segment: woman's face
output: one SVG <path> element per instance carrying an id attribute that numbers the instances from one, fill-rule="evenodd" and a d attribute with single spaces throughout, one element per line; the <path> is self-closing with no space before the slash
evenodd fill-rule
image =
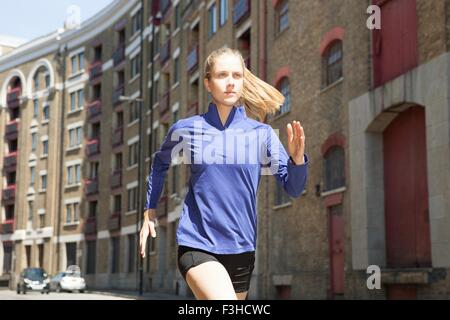
<path id="1" fill-rule="evenodd" d="M 229 107 L 236 105 L 242 93 L 243 83 L 243 68 L 240 60 L 238 56 L 229 54 L 225 54 L 217 58 L 211 72 L 210 80 L 204 78 L 204 84 L 208 92 L 210 92 L 216 104 L 220 105 L 231 106 Z"/>

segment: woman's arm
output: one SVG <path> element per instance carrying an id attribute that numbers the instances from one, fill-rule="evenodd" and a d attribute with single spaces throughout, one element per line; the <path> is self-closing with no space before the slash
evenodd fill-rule
<path id="1" fill-rule="evenodd" d="M 164 186 L 164 181 L 172 159 L 171 155 L 173 147 L 181 141 L 181 137 L 178 139 L 173 141 L 172 138 L 174 131 L 179 128 L 179 120 L 170 127 L 168 132 L 159 150 L 155 153 L 150 172 L 147 179 L 147 196 L 146 203 L 144 209 L 155 209 L 157 206 L 157 204 Z"/>
<path id="2" fill-rule="evenodd" d="M 307 179 L 307 167 L 309 163 L 308 157 L 304 151 L 300 151 L 300 158 L 303 154 L 303 161 L 299 161 L 299 151 L 293 155 L 297 158 L 295 162 L 293 161 L 293 157 L 288 155 L 278 136 L 270 125 L 268 125 L 268 130 L 266 144 L 267 149 L 270 160 L 270 170 L 278 182 L 291 197 L 299 197 L 303 191 L 305 187 Z M 288 139 L 291 138 L 288 128 Z M 300 135 L 296 137 L 300 140 Z"/>

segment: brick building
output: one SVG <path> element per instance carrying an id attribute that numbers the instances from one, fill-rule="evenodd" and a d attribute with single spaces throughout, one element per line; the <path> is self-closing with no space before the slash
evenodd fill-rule
<path id="1" fill-rule="evenodd" d="M 281 141 L 286 142 L 286 123 L 299 119 L 305 129 L 310 166 L 307 187 L 300 199 L 290 199 L 269 175 L 261 179 L 258 202 L 258 240 L 257 259 L 249 298 L 284 298 L 307 299 L 347 298 L 379 299 L 400 297 L 449 298 L 450 284 L 447 274 L 450 263 L 450 185 L 448 81 L 447 77 L 450 0 L 401 0 L 373 1 L 381 10 L 382 30 L 367 28 L 369 1 L 215 0 L 116 1 L 77 28 L 67 28 L 4 51 L 0 58 L 0 133 L 0 165 L 3 174 L 0 223 L 0 276 L 13 287 L 18 274 L 25 266 L 43 266 L 51 275 L 73 263 L 81 266 L 89 287 L 135 289 L 139 287 L 138 233 L 152 154 L 158 149 L 172 122 L 205 111 L 210 98 L 203 86 L 202 64 L 209 52 L 224 45 L 240 49 L 251 72 L 277 87 L 287 98 L 279 113 L 265 120 L 275 129 L 279 129 Z M 142 278 L 143 289 L 191 295 L 177 270 L 175 234 L 189 177 L 187 166 L 173 164 L 167 174 L 165 187 L 156 211 L 161 221 L 156 241 L 150 240 Z M 381 290 L 369 290 L 366 285 L 368 265 L 381 266 Z"/>

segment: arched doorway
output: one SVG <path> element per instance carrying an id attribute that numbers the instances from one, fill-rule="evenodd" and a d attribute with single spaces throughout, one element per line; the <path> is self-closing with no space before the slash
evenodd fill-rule
<path id="1" fill-rule="evenodd" d="M 388 268 L 419 268 L 431 266 L 431 248 L 428 199 L 427 164 L 425 114 L 424 108 L 419 106 L 412 106 L 398 115 L 383 132 L 384 179 L 386 239 L 386 262 Z M 415 297 L 415 287 L 411 286 L 405 287 L 391 286 L 388 290 L 388 297 Z"/>

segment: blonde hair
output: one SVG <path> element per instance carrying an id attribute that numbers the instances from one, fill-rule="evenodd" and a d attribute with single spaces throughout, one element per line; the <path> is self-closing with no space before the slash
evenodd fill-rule
<path id="1" fill-rule="evenodd" d="M 264 121 L 267 114 L 273 114 L 279 110 L 285 99 L 281 92 L 271 85 L 254 75 L 250 70 L 246 68 L 244 60 L 241 53 L 238 50 L 227 47 L 222 47 L 211 52 L 205 61 L 204 70 L 204 76 L 206 79 L 211 80 L 211 75 L 216 59 L 225 54 L 229 54 L 237 56 L 241 61 L 244 71 L 243 88 L 239 103 L 245 106 L 248 115 L 257 119 L 260 121 Z"/>

